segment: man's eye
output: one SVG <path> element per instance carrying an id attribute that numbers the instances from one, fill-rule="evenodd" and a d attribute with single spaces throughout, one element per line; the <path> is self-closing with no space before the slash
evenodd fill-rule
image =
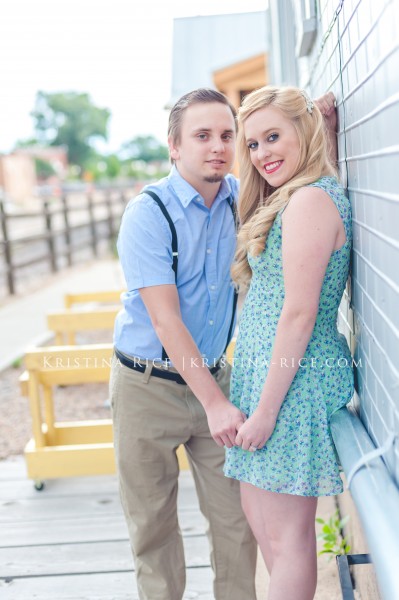
<path id="1" fill-rule="evenodd" d="M 203 133 L 199 134 L 198 133 L 198 138 L 202 140 L 208 139 L 207 138 L 207 134 Z"/>
<path id="2" fill-rule="evenodd" d="M 254 150 L 258 147 L 258 143 L 256 142 L 251 142 L 247 144 L 247 145 L 250 150 Z"/>

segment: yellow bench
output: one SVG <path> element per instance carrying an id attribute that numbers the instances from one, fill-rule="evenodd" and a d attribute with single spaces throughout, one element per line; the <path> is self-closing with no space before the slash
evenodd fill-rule
<path id="1" fill-rule="evenodd" d="M 65 294 L 64 299 L 64 304 L 65 308 L 69 309 L 75 304 L 93 303 L 98 304 L 102 304 L 113 303 L 115 304 L 120 303 L 120 295 L 127 290 L 121 289 L 118 290 L 112 290 L 91 292 L 75 293 L 69 293 Z"/>
<path id="2" fill-rule="evenodd" d="M 75 345 L 75 334 L 80 331 L 92 331 L 104 329 L 113 330 L 115 318 L 121 307 L 119 306 L 104 307 L 100 309 L 90 310 L 66 310 L 47 313 L 47 326 L 49 330 L 54 332 L 55 336 L 54 345 Z M 28 374 L 25 370 L 19 378 L 21 394 L 24 396 L 28 396 Z"/>
<path id="3" fill-rule="evenodd" d="M 235 347 L 236 343 L 236 337 L 232 338 L 226 350 L 226 358 L 227 362 L 231 365 L 233 365 Z"/>
<path id="4" fill-rule="evenodd" d="M 120 310 L 122 306 L 115 306 L 98 308 L 91 310 L 72 310 L 68 309 L 63 311 L 51 312 L 47 314 L 47 328 L 55 333 L 55 345 L 61 345 L 67 342 L 69 346 L 75 344 L 75 333 L 79 331 L 83 331 L 107 329 L 111 330 L 113 329 L 116 316 Z"/>
<path id="5" fill-rule="evenodd" d="M 63 386 L 87 383 L 108 382 L 113 349 L 112 344 L 98 344 L 75 347 L 69 346 L 36 348 L 26 353 L 25 362 L 28 375 L 28 392 L 32 422 L 33 436 L 25 448 L 25 455 L 28 477 L 35 480 L 35 487 L 41 490 L 43 479 L 115 473 L 112 425 L 111 419 L 74 422 L 56 422 L 54 414 L 53 387 L 57 385 Z M 180 469 L 189 468 L 183 446 L 177 450 Z"/>

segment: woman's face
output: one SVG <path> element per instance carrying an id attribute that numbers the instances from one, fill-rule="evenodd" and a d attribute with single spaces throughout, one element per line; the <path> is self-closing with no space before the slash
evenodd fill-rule
<path id="1" fill-rule="evenodd" d="M 280 110 L 272 106 L 267 106 L 251 114 L 244 122 L 244 133 L 252 164 L 271 187 L 278 188 L 290 180 L 297 170 L 300 152 L 299 139 L 295 128 L 291 121 L 284 116 Z"/>

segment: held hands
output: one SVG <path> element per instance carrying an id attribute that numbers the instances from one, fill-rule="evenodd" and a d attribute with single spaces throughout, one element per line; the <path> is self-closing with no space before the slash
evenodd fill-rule
<path id="1" fill-rule="evenodd" d="M 242 424 L 238 431 L 235 441 L 235 445 L 240 446 L 242 449 L 252 451 L 263 448 L 266 443 L 272 434 L 274 430 L 276 422 L 276 417 L 256 409 L 252 415 Z"/>
<path id="2" fill-rule="evenodd" d="M 242 426 L 246 418 L 241 411 L 228 401 L 216 404 L 207 409 L 207 415 L 209 428 L 212 436 L 218 446 L 230 448 L 234 445 L 238 429 Z"/>

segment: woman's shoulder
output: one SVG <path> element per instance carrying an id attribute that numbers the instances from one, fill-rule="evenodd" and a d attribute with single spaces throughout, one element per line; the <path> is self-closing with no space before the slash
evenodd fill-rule
<path id="1" fill-rule="evenodd" d="M 342 185 L 335 176 L 323 176 L 308 186 L 314 189 L 319 189 L 326 193 L 334 204 L 340 215 L 344 223 L 348 238 L 351 234 L 351 225 L 352 215 L 351 202 Z"/>
<path id="2" fill-rule="evenodd" d="M 313 182 L 300 187 L 294 192 L 285 208 L 291 207 L 289 213 L 294 214 L 295 211 L 304 210 L 310 211 L 315 210 L 320 213 L 320 210 L 324 207 L 327 212 L 331 211 L 331 207 L 335 205 L 342 217 L 350 214 L 350 202 L 343 188 L 335 176 L 323 176 Z"/>
<path id="3" fill-rule="evenodd" d="M 332 195 L 340 194 L 346 197 L 344 188 L 336 176 L 330 175 L 326 175 L 328 176 L 323 176 L 318 179 L 312 183 L 308 184 L 308 187 L 315 187 L 319 188 Z"/>

